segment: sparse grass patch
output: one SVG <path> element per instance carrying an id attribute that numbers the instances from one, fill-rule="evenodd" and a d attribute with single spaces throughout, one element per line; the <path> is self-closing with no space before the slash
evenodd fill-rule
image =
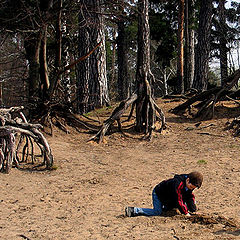
<path id="1" fill-rule="evenodd" d="M 197 163 L 200 164 L 207 164 L 207 161 L 202 159 L 200 160 L 198 160 Z"/>
<path id="2" fill-rule="evenodd" d="M 58 166 L 57 165 L 53 165 L 51 168 L 51 170 L 57 170 L 58 168 Z"/>
<path id="3" fill-rule="evenodd" d="M 96 109 L 87 113 L 84 113 L 83 116 L 90 117 L 92 117 L 98 115 L 106 115 L 110 114 L 113 108 L 113 107 L 111 104 L 110 106 L 99 108 Z"/>

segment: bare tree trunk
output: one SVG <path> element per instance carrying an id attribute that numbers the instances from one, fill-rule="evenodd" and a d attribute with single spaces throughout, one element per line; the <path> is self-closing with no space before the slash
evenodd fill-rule
<path id="1" fill-rule="evenodd" d="M 55 49 L 55 69 L 53 78 L 52 85 L 56 86 L 55 85 L 56 83 L 60 81 L 61 75 L 58 74 L 59 71 L 62 64 L 62 0 L 60 0 L 55 4 L 57 4 L 58 16 L 57 15 L 56 26 L 56 37 L 55 42 L 56 40 Z M 51 90 L 52 92 L 52 87 L 54 86 L 51 86 Z"/>
<path id="2" fill-rule="evenodd" d="M 194 88 L 200 91 L 203 91 L 207 89 L 208 77 L 209 64 L 210 50 L 210 37 L 212 18 L 213 7 L 212 0 L 204 0 L 200 1 L 200 13 L 199 20 L 198 37 L 198 41 L 196 49 L 195 62 L 195 74 L 194 78 L 193 87 Z"/>
<path id="3" fill-rule="evenodd" d="M 190 87 L 190 86 L 189 73 L 188 75 L 189 69 L 188 64 L 190 56 L 189 55 L 189 49 L 190 41 L 189 43 L 190 38 L 189 37 L 190 33 L 189 28 L 189 0 L 187 0 L 185 1 L 184 16 L 184 21 L 185 25 L 184 32 L 185 43 L 184 48 L 184 87 L 185 93 Z"/>
<path id="4" fill-rule="evenodd" d="M 41 33 L 37 34 L 33 33 L 26 38 L 24 42 L 24 46 L 26 51 L 26 57 L 29 62 L 29 102 L 32 103 L 35 99 L 39 101 L 40 95 L 40 73 L 39 75 L 40 67 L 40 49 L 42 37 Z"/>
<path id="5" fill-rule="evenodd" d="M 164 67 L 163 72 L 163 96 L 164 96 L 168 95 L 168 91 L 167 78 L 167 69 L 168 68 Z"/>
<path id="6" fill-rule="evenodd" d="M 90 139 L 91 140 L 98 139 L 100 143 L 103 139 L 103 137 L 110 126 L 113 122 L 117 121 L 118 123 L 119 129 L 121 129 L 121 125 L 120 118 L 129 106 L 131 104 L 133 104 L 128 120 L 129 120 L 133 112 L 134 107 L 136 103 L 136 124 L 135 126 L 137 131 L 145 133 L 144 139 L 151 140 L 152 134 L 153 129 L 155 129 L 156 116 L 156 112 L 158 113 L 162 122 L 162 125 L 159 131 L 161 132 L 165 127 L 165 117 L 161 109 L 158 107 L 153 98 L 151 83 L 154 78 L 151 72 L 150 67 L 150 41 L 149 37 L 150 33 L 148 18 L 148 0 L 138 0 L 138 44 L 137 65 L 136 76 L 137 92 L 127 99 L 121 102 L 117 108 L 115 108 L 110 117 L 106 120 L 97 134 Z"/>
<path id="7" fill-rule="evenodd" d="M 194 28 L 191 28 L 189 31 L 189 54 L 188 71 L 188 77 L 190 84 L 189 88 L 190 87 L 191 89 L 193 84 L 194 78 L 194 74 L 195 68 L 194 70 L 195 62 L 195 32 Z"/>
<path id="8" fill-rule="evenodd" d="M 178 51 L 177 70 L 177 82 L 178 80 L 177 89 L 178 93 L 183 93 L 184 91 L 184 46 L 183 42 L 184 36 L 184 0 L 179 0 L 178 19 Z"/>
<path id="9" fill-rule="evenodd" d="M 89 0 L 87 6 L 80 11 L 79 18 L 79 55 L 82 56 L 84 55 L 101 41 L 103 42 L 100 47 L 87 59 L 82 62 L 78 65 L 78 80 L 77 84 L 78 92 L 78 107 L 80 114 L 91 110 L 96 107 L 100 107 L 109 104 L 108 88 L 106 70 L 106 56 L 105 45 L 104 22 L 103 16 L 101 13 L 101 0 L 93 1 L 95 0 Z"/>
<path id="10" fill-rule="evenodd" d="M 117 49 L 116 51 L 117 43 L 117 32 L 115 27 L 114 26 L 113 31 L 112 36 L 113 34 L 112 50 L 111 67 L 111 71 L 109 83 L 109 87 L 110 89 L 114 89 L 113 93 L 115 96 L 116 86 L 116 68 L 115 70 L 116 66 L 116 55 Z"/>
<path id="11" fill-rule="evenodd" d="M 95 26 L 91 26 L 94 28 L 93 31 L 90 31 L 90 37 L 93 43 L 93 46 L 97 45 L 98 42 L 102 41 L 101 45 L 90 57 L 91 65 L 90 78 L 94 80 L 90 82 L 90 94 L 89 105 L 90 109 L 94 109 L 96 107 L 101 107 L 105 105 L 109 105 L 108 85 L 107 81 L 106 66 L 106 54 L 105 43 L 104 22 L 104 18 L 102 12 L 102 6 L 103 0 L 90 0 L 89 4 L 94 12 L 92 20 L 93 20 Z"/>
<path id="12" fill-rule="evenodd" d="M 185 23 L 185 40 L 184 59 L 184 88 L 185 92 L 192 87 L 193 80 L 194 76 L 194 53 L 195 43 L 195 31 L 193 25 L 193 19 L 195 15 L 194 13 L 193 0 L 186 0 L 185 3 L 185 19 L 184 17 Z"/>
<path id="13" fill-rule="evenodd" d="M 26 52 L 26 57 L 29 62 L 29 102 L 33 109 L 32 111 L 32 116 L 39 113 L 39 109 L 37 109 L 44 101 L 48 97 L 47 92 L 51 84 L 49 80 L 47 65 L 47 58 L 46 54 L 47 48 L 47 31 L 48 25 L 49 11 L 53 4 L 53 0 L 46 0 L 48 1 L 41 0 L 39 7 L 40 7 L 39 12 L 43 21 L 40 26 L 36 25 L 36 29 L 39 29 L 37 33 L 32 32 L 25 34 L 25 38 L 24 45 Z"/>
<path id="14" fill-rule="evenodd" d="M 64 97 L 66 104 L 70 106 L 71 100 L 71 80 L 70 75 L 71 69 L 67 70 L 63 76 L 61 76 L 61 84 L 63 88 L 64 96 Z M 66 46 L 64 50 L 63 49 L 64 65 L 67 66 L 70 64 L 70 57 L 69 50 L 69 46 Z M 62 33 L 63 37 L 67 38 L 68 33 L 67 24 L 67 20 L 65 14 L 63 15 L 64 19 L 62 25 Z"/>
<path id="15" fill-rule="evenodd" d="M 155 122 L 154 110 L 154 106 L 150 105 L 149 100 L 152 96 L 151 88 L 151 84 L 153 79 L 153 75 L 150 69 L 150 36 L 148 8 L 148 4 L 149 4 L 148 0 L 139 0 L 138 3 L 138 46 L 137 61 L 136 80 L 137 84 L 138 98 L 136 104 L 136 130 L 141 132 L 143 130 L 146 134 L 150 131 L 152 131 L 149 121 L 149 116 L 152 115 L 152 121 Z M 148 111 L 152 108 L 151 112 Z"/>
<path id="16" fill-rule="evenodd" d="M 88 112 L 89 108 L 88 109 L 89 97 L 89 92 L 90 70 L 90 59 L 88 58 L 80 62 L 77 66 L 77 99 L 78 99 L 77 103 L 78 112 L 80 113 L 84 113 Z M 79 24 L 79 31 L 78 48 L 78 52 L 79 56 L 84 56 L 90 49 L 90 38 L 87 26 L 86 25 L 87 20 L 83 13 L 84 10 L 82 9 L 81 13 L 78 18 Z"/>
<path id="17" fill-rule="evenodd" d="M 43 101 L 47 98 L 46 93 L 50 86 L 49 78 L 48 74 L 47 57 L 47 25 L 43 26 L 43 35 L 41 43 L 40 56 L 40 73 L 41 81 L 42 87 L 41 85 L 42 90 L 42 94 L 41 97 Z"/>
<path id="18" fill-rule="evenodd" d="M 61 29 L 62 25 L 62 0 L 60 0 L 56 3 L 58 4 L 57 9 L 58 7 L 58 15 L 56 25 L 56 46 L 55 53 L 56 51 L 55 66 L 56 70 L 57 68 L 58 70 L 61 65 L 62 49 L 62 33 Z"/>
<path id="19" fill-rule="evenodd" d="M 118 53 L 118 85 L 117 83 L 118 91 L 118 100 L 120 100 L 120 101 L 129 97 L 129 82 L 128 63 L 128 58 L 127 51 L 128 51 L 126 39 L 127 38 L 125 30 L 125 24 L 124 19 L 123 19 L 118 22 L 118 35 L 117 39 Z"/>
<path id="20" fill-rule="evenodd" d="M 218 11 L 219 20 L 218 24 L 219 38 L 219 43 L 220 57 L 220 61 L 221 79 L 221 85 L 222 87 L 224 83 L 228 76 L 228 61 L 227 54 L 228 50 L 227 47 L 227 41 L 226 36 L 227 32 L 226 21 L 226 10 L 224 4 L 225 4 L 225 0 L 219 0 Z"/>

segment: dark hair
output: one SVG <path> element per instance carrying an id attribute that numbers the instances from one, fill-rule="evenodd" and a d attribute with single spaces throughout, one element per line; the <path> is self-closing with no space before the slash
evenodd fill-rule
<path id="1" fill-rule="evenodd" d="M 203 175 L 200 173 L 196 171 L 195 171 L 193 172 L 192 172 L 188 174 L 189 180 L 190 183 L 199 188 L 201 187 L 203 179 Z"/>

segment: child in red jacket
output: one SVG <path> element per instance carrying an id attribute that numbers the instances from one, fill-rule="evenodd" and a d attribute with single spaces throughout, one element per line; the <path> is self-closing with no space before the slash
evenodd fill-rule
<path id="1" fill-rule="evenodd" d="M 196 188 L 200 188 L 202 184 L 203 179 L 203 175 L 198 172 L 192 172 L 188 174 L 175 175 L 173 178 L 160 182 L 153 190 L 152 195 L 153 205 L 153 209 L 146 208 L 130 207 L 125 207 L 125 212 L 126 216 L 130 217 L 142 215 L 149 216 L 154 216 L 161 215 L 163 210 L 165 211 L 170 210 L 174 208 L 179 208 L 180 212 L 186 215 L 191 215 L 189 214 L 196 211 L 195 198 L 192 192 Z"/>

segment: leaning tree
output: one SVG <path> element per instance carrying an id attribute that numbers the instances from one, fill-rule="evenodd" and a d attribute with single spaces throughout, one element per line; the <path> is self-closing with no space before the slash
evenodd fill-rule
<path id="1" fill-rule="evenodd" d="M 136 118 L 135 127 L 138 132 L 144 132 L 144 139 L 151 140 L 153 130 L 155 129 L 155 125 L 157 118 L 161 119 L 162 126 L 161 124 L 160 133 L 165 127 L 165 117 L 161 109 L 157 105 L 153 98 L 152 86 L 151 85 L 154 80 L 154 77 L 150 69 L 150 41 L 149 37 L 150 33 L 149 24 L 148 7 L 149 3 L 148 0 L 138 0 L 138 49 L 137 58 L 136 81 L 136 90 L 134 94 L 126 100 L 122 101 L 116 109 L 112 113 L 110 117 L 106 120 L 97 134 L 93 136 L 90 140 L 97 140 L 101 142 L 109 127 L 116 121 L 117 121 L 120 130 L 121 128 L 121 123 L 120 119 L 129 106 L 132 105 L 132 108 L 128 120 L 131 118 L 134 108 L 136 107 Z"/>

